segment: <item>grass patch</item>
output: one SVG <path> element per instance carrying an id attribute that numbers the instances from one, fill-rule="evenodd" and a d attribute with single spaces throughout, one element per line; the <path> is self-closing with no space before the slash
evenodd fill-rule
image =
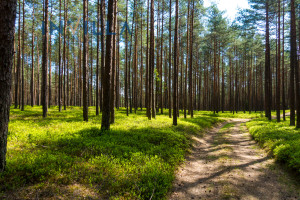
<path id="1" fill-rule="evenodd" d="M 227 119 L 225 118 L 234 118 L 247 119 L 251 119 L 263 117 L 263 112 L 259 111 L 257 112 L 253 112 L 249 113 L 247 110 L 247 112 L 239 111 L 237 114 L 236 112 L 234 113 L 227 111 L 223 113 L 222 112 L 216 113 L 214 113 L 210 111 L 201 111 L 201 114 L 205 116 L 216 117 Z"/>
<path id="2" fill-rule="evenodd" d="M 32 107 L 27 106 L 24 112 L 12 109 L 9 127 L 7 159 L 7 170 L 0 175 L 0 198 L 4 198 L 11 194 L 15 194 L 18 199 L 32 198 L 27 194 L 36 195 L 34 191 L 39 191 L 40 199 L 54 196 L 61 197 L 65 194 L 69 198 L 83 198 L 96 196 L 105 199 L 149 199 L 152 195 L 152 199 L 164 199 L 172 184 L 175 169 L 184 159 L 186 153 L 191 146 L 192 136 L 200 133 L 205 129 L 220 121 L 218 117 L 214 117 L 196 111 L 194 119 L 187 119 L 179 118 L 179 123 L 177 127 L 172 126 L 172 120 L 166 115 L 157 115 L 157 119 L 149 121 L 144 110 L 127 117 L 125 109 L 121 109 L 116 112 L 116 123 L 112 125 L 110 131 L 101 132 L 101 116 L 95 116 L 95 107 L 90 107 L 89 112 L 89 122 L 83 122 L 82 115 L 82 108 L 76 107 L 68 107 L 66 111 L 59 112 L 57 107 L 50 108 L 48 118 L 42 119 L 42 107 Z M 77 188 L 84 188 L 75 194 L 73 190 Z"/>
<path id="3" fill-rule="evenodd" d="M 263 146 L 268 148 L 275 157 L 278 162 L 286 163 L 289 167 L 294 169 L 300 172 L 300 130 L 293 127 L 289 126 L 289 118 L 287 118 L 287 121 L 278 123 L 277 124 L 276 120 L 269 121 L 265 119 L 257 119 L 247 123 L 247 126 L 251 134 L 254 138 L 257 141 Z"/>

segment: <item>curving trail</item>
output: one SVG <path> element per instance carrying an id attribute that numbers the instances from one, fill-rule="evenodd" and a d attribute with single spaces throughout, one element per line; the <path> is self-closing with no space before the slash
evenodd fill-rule
<path id="1" fill-rule="evenodd" d="M 232 119 L 210 130 L 203 138 L 195 138 L 194 148 L 184 164 L 178 171 L 174 183 L 172 192 L 168 199 L 175 200 L 202 199 L 212 200 L 227 199 L 256 200 L 254 199 L 269 200 L 300 200 L 300 188 L 290 176 L 275 163 L 273 159 L 268 156 L 264 150 L 260 149 L 254 140 L 253 141 L 244 124 L 248 120 L 242 119 Z"/>

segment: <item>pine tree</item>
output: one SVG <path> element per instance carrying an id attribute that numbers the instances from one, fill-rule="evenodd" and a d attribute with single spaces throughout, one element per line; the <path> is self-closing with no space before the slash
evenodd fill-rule
<path id="1" fill-rule="evenodd" d="M 47 117 L 48 107 L 48 103 L 47 92 L 48 88 L 47 83 L 47 76 L 48 66 L 47 68 L 48 60 L 48 20 L 48 0 L 45 0 L 45 21 L 43 39 L 43 46 L 42 65 L 42 100 L 43 112 L 43 116 L 44 118 Z"/>
<path id="2" fill-rule="evenodd" d="M 88 11 L 88 0 L 83 0 L 83 19 L 84 23 L 83 40 L 83 82 L 83 117 L 84 121 L 88 121 L 88 33 L 88 23 L 87 19 Z"/>
<path id="3" fill-rule="evenodd" d="M 113 62 L 112 55 L 113 57 L 113 42 L 114 24 L 114 20 L 115 14 L 114 9 L 116 5 L 116 1 L 114 0 L 108 0 L 108 12 L 107 16 L 108 26 L 108 32 L 106 38 L 106 51 L 105 64 L 105 68 L 103 76 L 103 107 L 102 122 L 101 129 L 104 130 L 109 130 L 110 128 L 110 99 L 111 101 L 110 94 L 110 86 L 111 76 L 110 76 L 112 68 Z"/>
<path id="4" fill-rule="evenodd" d="M 8 1 L 0 1 L 0 28 L 1 26 L 0 33 L 0 79 L 0 103 L 1 101 L 0 108 L 0 172 L 4 172 L 6 165 L 7 138 L 8 131 L 9 113 L 10 113 L 11 97 L 10 95 L 12 83 L 12 70 L 14 50 L 14 37 L 15 23 L 17 8 L 17 0 L 10 0 Z"/>
<path id="5" fill-rule="evenodd" d="M 176 0 L 175 20 L 175 24 L 174 43 L 174 71 L 173 78 L 174 76 L 173 83 L 173 125 L 176 126 L 177 126 L 177 118 L 178 106 L 177 102 L 178 86 L 178 66 L 177 61 L 178 41 L 178 29 L 179 13 L 179 9 L 178 0 Z"/>

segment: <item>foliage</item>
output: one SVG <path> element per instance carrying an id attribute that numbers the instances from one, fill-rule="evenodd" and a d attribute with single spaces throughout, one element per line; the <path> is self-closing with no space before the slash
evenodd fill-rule
<path id="1" fill-rule="evenodd" d="M 11 121 L 9 125 L 9 130 L 7 160 L 7 171 L 0 176 L 0 197 L 12 191 L 25 191 L 36 190 L 49 192 L 48 186 L 54 184 L 56 189 L 77 184 L 82 185 L 104 198 L 117 199 L 148 199 L 153 195 L 152 199 L 163 199 L 171 186 L 173 181 L 175 168 L 182 162 L 191 143 L 193 134 L 199 134 L 206 128 L 219 121 L 217 117 L 206 116 L 198 113 L 194 119 L 180 119 L 178 127 L 171 126 L 172 120 L 166 115 L 158 115 L 156 120 L 149 121 L 146 117 L 145 111 L 141 111 L 136 115 L 131 115 L 127 118 L 125 108 L 116 112 L 116 123 L 111 127 L 112 131 L 102 132 L 100 128 L 101 116 L 95 116 L 94 108 L 90 108 L 90 122 L 82 122 L 82 109 L 77 107 L 69 107 L 67 111 L 59 113 L 57 107 L 49 108 L 49 117 L 44 120 L 41 116 L 41 107 L 27 107 L 24 112 L 15 109 L 11 109 Z"/>
<path id="2" fill-rule="evenodd" d="M 286 122 L 277 123 L 274 119 L 271 123 L 265 119 L 257 119 L 247 123 L 247 127 L 248 127 L 251 134 L 257 142 L 258 142 L 262 145 L 270 149 L 272 153 L 278 161 L 285 163 L 290 167 L 300 172 L 300 130 L 293 127 L 289 126 L 289 118 Z"/>

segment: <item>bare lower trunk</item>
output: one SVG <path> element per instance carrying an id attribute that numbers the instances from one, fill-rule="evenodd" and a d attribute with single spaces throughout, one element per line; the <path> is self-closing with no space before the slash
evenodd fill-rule
<path id="1" fill-rule="evenodd" d="M 103 83 L 102 81 L 103 89 L 103 107 L 102 122 L 101 129 L 104 130 L 109 130 L 110 128 L 110 102 L 111 98 L 110 97 L 110 81 L 111 77 L 110 77 L 112 66 L 112 62 L 113 62 L 112 58 L 113 54 L 113 35 L 112 35 L 114 31 L 114 6 L 116 6 L 116 4 L 115 0 L 108 0 L 108 12 L 107 16 L 108 24 L 108 29 L 109 33 L 107 33 L 106 40 L 106 53 L 105 64 L 105 68 L 103 76 Z"/>
<path id="2" fill-rule="evenodd" d="M 0 95 L 0 155 L 0 172 L 5 171 L 6 162 L 7 140 L 8 129 L 9 115 L 11 102 L 11 98 L 10 96 L 12 81 L 11 82 L 12 76 L 13 54 L 14 50 L 14 30 L 15 24 L 17 0 L 11 0 L 9 1 L 0 1 L 0 28 L 1 26 L 0 33 Z"/>

